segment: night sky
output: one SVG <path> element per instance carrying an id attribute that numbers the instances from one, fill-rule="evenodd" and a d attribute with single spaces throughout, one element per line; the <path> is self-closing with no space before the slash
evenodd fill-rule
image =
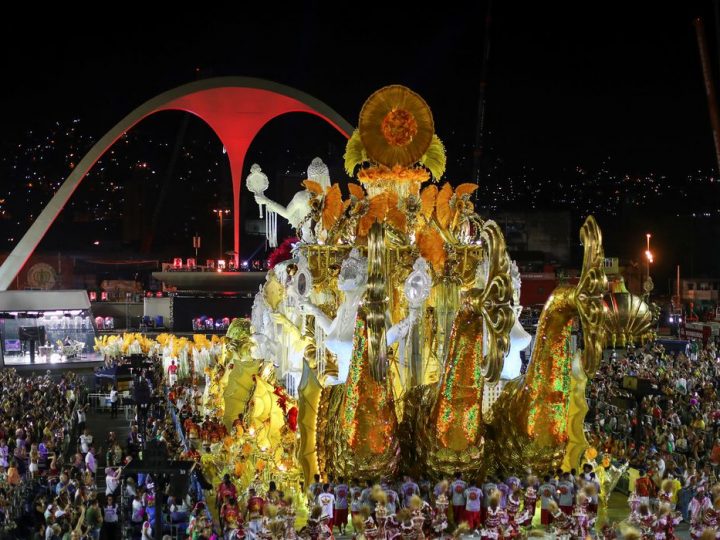
<path id="1" fill-rule="evenodd" d="M 403 83 L 423 95 L 433 110 L 438 134 L 446 143 L 449 161 L 448 178 L 455 182 L 469 180 L 487 2 L 451 9 L 439 2 L 435 13 L 418 7 L 368 9 L 361 3 L 343 3 L 339 8 L 309 1 L 290 10 L 274 2 L 268 11 L 228 10 L 194 6 L 199 12 L 182 15 L 141 15 L 134 9 L 79 21 L 73 8 L 38 19 L 30 7 L 25 16 L 3 18 L 0 29 L 0 52 L 4 74 L 1 99 L 6 106 L 0 132 L 6 148 L 30 129 L 41 129 L 54 121 L 82 117 L 84 129 L 96 139 L 140 103 L 167 89 L 205 76 L 240 75 L 271 79 L 297 88 L 323 100 L 355 125 L 360 106 L 368 95 L 385 84 Z M 675 3 L 666 8 L 656 3 L 608 2 L 578 5 L 528 7 L 525 3 L 494 1 L 487 99 L 488 163 L 502 163 L 508 175 L 524 170 L 549 179 L 581 167 L 597 171 L 607 165 L 616 175 L 655 175 L 674 188 L 682 185 L 689 175 L 715 175 L 715 158 L 693 22 L 697 14 L 705 18 L 715 77 L 719 63 L 712 2 Z M 696 223 L 688 218 L 693 202 L 687 201 L 680 216 L 672 215 L 672 199 L 657 208 L 647 208 L 600 221 L 606 232 L 606 251 L 628 256 L 641 249 L 645 231 L 655 232 L 659 268 L 667 273 L 679 261 L 700 273 L 720 271 L 716 252 L 710 255 L 698 245 L 683 240 L 683 230 L 695 238 L 717 239 L 718 214 Z M 262 143 L 282 151 L 301 143 L 281 139 L 296 132 L 297 124 L 290 121 Z M 152 121 L 159 131 L 172 134 L 178 121 L 170 115 Z M 307 133 L 338 138 L 330 143 L 341 146 L 342 139 L 307 119 Z M 692 195 L 716 207 L 717 184 Z M 305 151 L 322 155 L 328 141 L 313 140 Z M 497 174 L 484 186 L 491 191 L 504 179 Z"/>

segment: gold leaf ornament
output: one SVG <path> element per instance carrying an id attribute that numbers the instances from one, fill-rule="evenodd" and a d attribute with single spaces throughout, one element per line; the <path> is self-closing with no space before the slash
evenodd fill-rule
<path id="1" fill-rule="evenodd" d="M 348 175 L 353 176 L 355 168 L 368 160 L 367 154 L 360 136 L 359 130 L 356 129 L 348 141 L 344 156 L 344 167 Z"/>
<path id="2" fill-rule="evenodd" d="M 436 214 L 439 225 L 446 230 L 451 221 L 453 212 L 450 206 L 450 201 L 453 195 L 453 189 L 449 183 L 445 183 L 439 192 L 436 198 Z"/>
<path id="3" fill-rule="evenodd" d="M 439 181 L 445 171 L 447 159 L 444 145 L 438 136 L 434 134 L 430 145 L 425 153 L 420 160 L 421 164 L 428 169 L 431 173 L 434 181 Z"/>

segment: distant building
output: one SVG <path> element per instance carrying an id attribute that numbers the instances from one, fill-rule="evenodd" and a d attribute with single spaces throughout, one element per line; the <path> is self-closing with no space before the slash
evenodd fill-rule
<path id="1" fill-rule="evenodd" d="M 518 260 L 518 264 L 525 267 L 531 266 L 541 266 L 535 271 L 540 271 L 545 263 L 553 263 L 561 265 L 568 265 L 571 259 L 571 252 L 572 224 L 570 211 L 551 212 L 543 211 L 533 211 L 531 212 L 500 212 L 493 217 L 503 230 L 505 240 L 512 257 Z"/>
<path id="2" fill-rule="evenodd" d="M 684 302 L 690 302 L 701 303 L 705 302 L 710 303 L 718 303 L 718 294 L 720 287 L 720 279 L 716 278 L 683 278 L 681 281 L 681 297 Z"/>

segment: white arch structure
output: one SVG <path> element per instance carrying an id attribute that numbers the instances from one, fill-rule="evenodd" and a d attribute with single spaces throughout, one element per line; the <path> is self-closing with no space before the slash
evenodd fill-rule
<path id="1" fill-rule="evenodd" d="M 322 102 L 298 90 L 276 83 L 260 79 L 241 77 L 220 77 L 196 81 L 165 92 L 149 100 L 131 112 L 100 139 L 76 166 L 0 267 L 0 290 L 7 290 L 85 176 L 102 155 L 125 133 L 149 115 L 166 110 L 182 110 L 203 119 L 217 135 L 226 149 L 230 164 L 233 192 L 234 249 L 237 254 L 240 250 L 240 198 L 242 174 L 246 152 L 257 134 L 267 122 L 278 116 L 292 112 L 302 112 L 315 115 L 325 120 L 346 137 L 350 137 L 353 127 L 335 111 Z"/>

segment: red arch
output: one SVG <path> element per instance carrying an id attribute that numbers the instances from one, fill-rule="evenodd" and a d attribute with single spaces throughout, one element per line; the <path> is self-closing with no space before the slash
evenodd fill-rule
<path id="1" fill-rule="evenodd" d="M 281 115 L 292 112 L 303 112 L 313 114 L 325 120 L 348 138 L 351 134 L 331 119 L 304 103 L 288 96 L 257 88 L 216 88 L 181 97 L 154 111 L 169 110 L 182 110 L 193 114 L 204 120 L 216 133 L 226 149 L 230 165 L 233 188 L 233 216 L 234 248 L 237 254 L 240 250 L 240 199 L 243 168 L 246 154 L 250 145 L 259 131 L 271 120 Z"/>
<path id="2" fill-rule="evenodd" d="M 47 231 L 82 180 L 97 161 L 121 136 L 149 115 L 166 110 L 181 110 L 195 115 L 204 120 L 217 135 L 226 149 L 230 163 L 234 197 L 234 249 L 238 254 L 240 250 L 240 200 L 242 173 L 247 150 L 257 134 L 267 122 L 285 113 L 300 112 L 312 114 L 324 119 L 346 137 L 350 137 L 353 127 L 336 112 L 320 101 L 300 91 L 275 83 L 258 79 L 237 77 L 221 77 L 194 82 L 166 92 L 148 101 L 133 111 L 97 142 L 79 163 L 4 262 L 0 269 L 0 290 L 5 290 L 25 264 Z"/>

